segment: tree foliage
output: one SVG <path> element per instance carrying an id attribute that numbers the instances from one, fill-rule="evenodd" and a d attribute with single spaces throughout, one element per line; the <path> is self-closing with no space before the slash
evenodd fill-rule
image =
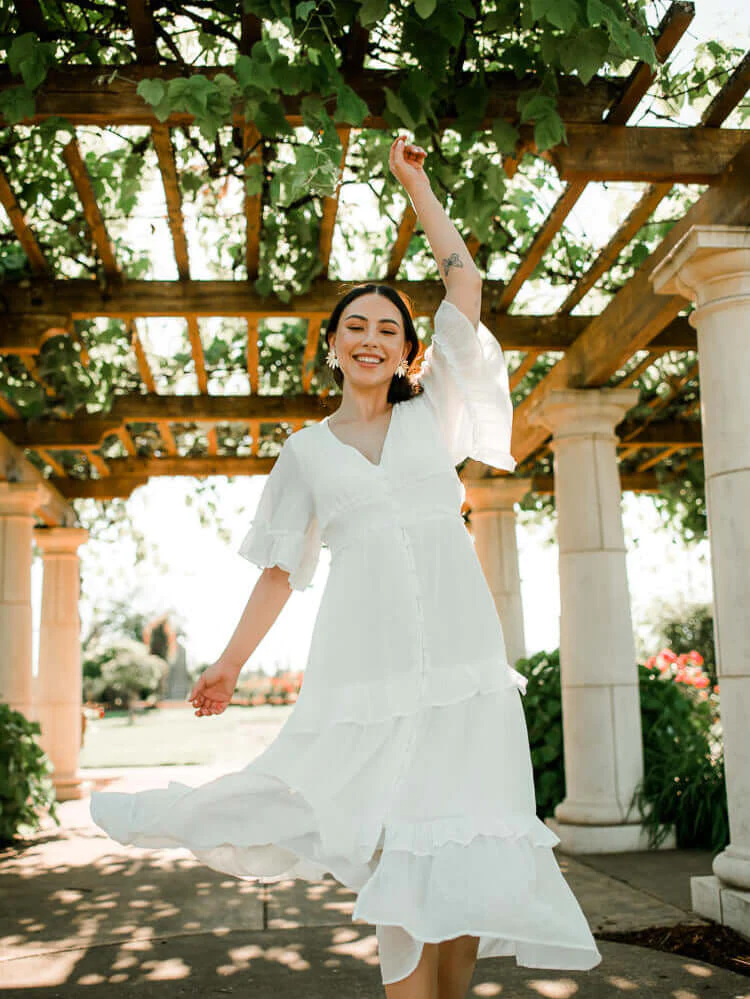
<path id="1" fill-rule="evenodd" d="M 338 193 L 342 198 L 330 276 L 336 278 L 337 260 L 363 260 L 362 278 L 381 277 L 405 204 L 401 187 L 387 169 L 392 132 L 405 129 L 430 152 L 425 166 L 434 189 L 458 227 L 482 242 L 476 261 L 481 270 L 506 278 L 514 272 L 543 217 L 562 189 L 552 167 L 527 155 L 512 182 L 505 175 L 502 157 L 515 151 L 520 125 L 531 125 L 539 152 L 566 140 L 558 105 L 561 78 L 572 74 L 586 84 L 597 75 L 624 77 L 639 58 L 655 66 L 652 30 L 665 6 L 645 0 L 448 0 L 444 2 L 235 0 L 193 4 L 164 0 L 152 9 L 159 66 L 190 67 L 174 79 L 162 79 L 158 67 L 138 84 L 138 95 L 160 121 L 173 112 L 188 112 L 194 123 L 171 128 L 184 213 L 193 220 L 191 263 L 200 248 L 207 277 L 247 279 L 242 195 L 263 195 L 259 273 L 250 275 L 255 293 L 287 301 L 309 290 L 321 272 L 319 245 L 323 198 Z M 0 162 L 55 277 L 91 277 L 105 289 L 108 281 L 60 152 L 75 133 L 124 278 L 149 278 L 161 267 L 148 240 L 133 236 L 162 193 L 149 129 L 142 127 L 73 128 L 63 117 L 25 126 L 51 70 L 90 66 L 101 70 L 101 82 L 126 78 L 137 57 L 126 5 L 104 0 L 72 5 L 48 0 L 43 33 L 28 30 L 15 8 L 0 12 L 0 46 L 16 84 L 0 91 Z M 75 322 L 75 337 L 60 335 L 46 340 L 38 357 L 38 381 L 16 355 L 0 357 L 0 379 L 7 399 L 26 420 L 107 411 L 117 395 L 142 387 L 125 325 L 117 320 Z M 685 72 L 659 65 L 651 108 L 672 116 L 687 104 L 705 106 L 743 54 L 709 41 Z M 261 392 L 298 391 L 305 323 L 289 320 L 280 331 L 260 332 Z M 591 296 L 604 303 L 643 261 L 698 192 L 681 189 L 665 202 L 665 212 L 644 226 Z M 225 391 L 246 364 L 246 329 L 239 321 L 228 319 L 201 328 L 211 391 Z M 401 71 L 399 86 L 384 84 L 386 131 L 359 129 L 370 109 L 347 81 L 347 54 L 361 32 L 366 32 L 364 68 Z M 591 240 L 565 225 L 531 277 L 552 286 L 573 283 L 598 253 Z M 195 372 L 184 324 L 180 327 L 181 348 L 151 359 L 159 388 L 195 392 Z M 509 118 L 497 118 L 486 133 L 477 130 L 488 104 L 487 74 L 504 71 L 528 83 Z M 362 253 L 361 219 L 343 205 L 348 185 L 367 185 L 383 222 L 367 235 L 367 254 Z M 0 281 L 28 281 L 32 270 L 12 230 L 0 231 Z M 429 246 L 418 226 L 397 278 L 438 277 Z M 163 445 L 154 424 L 130 425 L 138 455 L 147 456 Z M 206 454 L 205 437 L 190 427 L 175 428 L 180 455 Z M 216 427 L 221 454 L 243 453 L 247 439 L 229 425 Z M 84 453 L 61 452 L 57 457 L 70 477 L 87 477 L 92 473 Z M 240 19 L 245 13 L 261 19 L 261 36 L 241 52 Z M 260 133 L 256 145 L 245 150 L 232 110 L 238 108 Z M 516 391 L 516 402 L 530 391 L 555 358 L 541 358 Z M 281 112 L 281 101 L 299 95 L 302 128 L 291 128 Z M 343 149 L 336 125 L 352 126 L 343 179 L 338 177 Z M 322 342 L 311 391 L 330 386 L 322 368 Z M 114 436 L 100 450 L 105 457 L 125 456 Z M 437 119 L 449 114 L 455 125 L 440 133 Z"/>

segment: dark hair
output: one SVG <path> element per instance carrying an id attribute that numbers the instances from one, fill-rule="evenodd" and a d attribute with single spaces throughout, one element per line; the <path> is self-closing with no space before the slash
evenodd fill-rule
<path id="1" fill-rule="evenodd" d="M 407 366 L 410 366 L 420 353 L 421 345 L 414 324 L 412 314 L 413 308 L 409 297 L 386 284 L 374 283 L 365 283 L 354 287 L 338 301 L 328 320 L 325 335 L 327 345 L 330 350 L 329 334 L 336 331 L 342 312 L 350 302 L 365 294 L 376 293 L 388 298 L 399 310 L 403 319 L 405 336 L 410 346 L 407 356 Z M 393 376 L 388 390 L 387 401 L 393 403 L 405 401 L 423 390 L 408 372 L 405 377 Z M 333 378 L 339 387 L 343 386 L 344 376 L 339 366 L 332 371 Z"/>

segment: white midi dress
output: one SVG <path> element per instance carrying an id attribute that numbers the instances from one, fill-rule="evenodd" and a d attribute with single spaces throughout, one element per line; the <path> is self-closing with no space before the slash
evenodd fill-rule
<path id="1" fill-rule="evenodd" d="M 393 407 L 379 465 L 338 438 L 325 419 L 294 432 L 283 444 L 239 553 L 259 566 L 287 569 L 291 587 L 303 591 L 312 581 L 323 543 L 330 549 L 330 569 L 313 630 L 300 696 L 275 740 L 246 767 L 193 788 L 176 781 L 151 791 L 91 793 L 91 814 L 95 823 L 120 843 L 149 848 L 186 848 L 205 865 L 236 878 L 318 880 L 328 873 L 358 894 L 351 919 L 376 926 L 382 980 L 385 985 L 407 976 L 418 964 L 423 944 L 470 934 L 480 937 L 477 958 L 509 955 L 526 967 L 588 970 L 602 960 L 585 917 L 551 850 L 560 840 L 537 816 L 528 736 L 521 697 L 527 680 L 507 662 L 501 623 L 461 510 L 465 493 L 454 466 L 468 455 L 509 472 L 516 466 L 510 448 L 512 406 L 503 351 L 482 322 L 477 329 L 456 306 L 444 299 L 437 311 L 432 342 L 425 352 L 420 377 L 423 392 Z"/>

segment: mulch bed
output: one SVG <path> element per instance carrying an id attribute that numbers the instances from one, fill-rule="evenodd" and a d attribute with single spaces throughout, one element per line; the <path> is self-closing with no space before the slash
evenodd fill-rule
<path id="1" fill-rule="evenodd" d="M 750 941 L 730 928 L 717 924 L 701 925 L 683 923 L 668 927 L 653 927 L 638 931 L 626 932 L 598 932 L 594 934 L 597 939 L 632 944 L 696 959 L 750 977 Z"/>

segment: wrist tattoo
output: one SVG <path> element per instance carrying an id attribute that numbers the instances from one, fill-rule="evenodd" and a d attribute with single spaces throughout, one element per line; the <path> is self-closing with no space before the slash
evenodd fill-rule
<path id="1" fill-rule="evenodd" d="M 459 257 L 458 253 L 454 252 L 447 258 L 443 260 L 444 271 L 446 278 L 451 267 L 463 268 L 464 266 L 463 262 Z"/>

